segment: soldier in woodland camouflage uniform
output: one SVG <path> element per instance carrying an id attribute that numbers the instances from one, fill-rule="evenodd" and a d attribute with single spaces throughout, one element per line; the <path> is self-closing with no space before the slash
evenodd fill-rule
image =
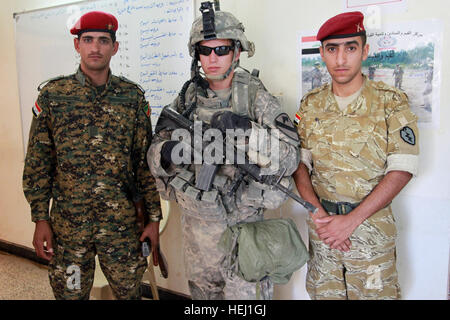
<path id="1" fill-rule="evenodd" d="M 146 259 L 140 253 L 140 241 L 148 236 L 155 245 L 159 240 L 159 221 L 161 217 L 158 193 L 145 159 L 151 139 L 150 111 L 142 90 L 129 80 L 112 75 L 109 69 L 110 58 L 117 52 L 118 44 L 115 40 L 117 21 L 114 16 L 101 12 L 91 12 L 82 16 L 70 32 L 78 36 L 73 42 L 81 57 L 80 67 L 75 74 L 49 81 L 41 90 L 34 107 L 23 177 L 24 193 L 31 207 L 32 220 L 36 225 L 33 244 L 39 257 L 49 260 L 49 280 L 57 299 L 88 299 L 94 278 L 95 255 L 98 254 L 100 265 L 117 299 L 140 299 L 140 282 L 147 265 Z M 134 183 L 137 190 L 144 199 L 151 221 L 143 232 L 138 227 L 135 209 L 129 193 L 130 183 Z M 53 199 L 51 211 L 49 216 L 49 199 Z"/>
<path id="2" fill-rule="evenodd" d="M 399 299 L 400 295 L 396 266 L 396 254 L 395 249 L 396 229 L 390 205 L 391 201 L 417 172 L 418 160 L 418 137 L 417 118 L 410 110 L 407 97 L 404 93 L 381 82 L 371 81 L 361 73 L 361 63 L 367 58 L 369 49 L 365 42 L 365 35 L 362 13 L 350 12 L 331 18 L 320 29 L 317 38 L 322 42 L 321 55 L 332 78 L 332 83 L 313 90 L 304 96 L 297 114 L 299 135 L 301 140 L 301 163 L 294 176 L 300 195 L 320 209 L 317 213 L 308 217 L 311 258 L 308 265 L 306 289 L 312 299 Z"/>
<path id="3" fill-rule="evenodd" d="M 218 249 L 219 238 L 228 226 L 240 223 L 262 220 L 264 208 L 276 209 L 287 199 L 284 194 L 247 176 L 232 195 L 227 194 L 231 184 L 237 179 L 237 168 L 233 165 L 221 165 L 215 177 L 211 191 L 207 192 L 195 188 L 202 164 L 178 165 L 173 164 L 172 152 L 180 143 L 171 139 L 173 128 L 165 127 L 160 118 L 147 158 L 162 197 L 169 200 L 176 200 L 182 209 L 183 242 L 186 270 L 190 292 L 193 299 L 253 299 L 257 297 L 255 284 L 246 281 L 236 275 L 224 271 L 221 264 L 226 255 Z M 252 133 L 260 128 L 270 128 L 275 130 L 281 121 L 285 124 L 280 132 L 279 147 L 280 159 L 279 168 L 271 174 L 280 174 L 282 168 L 286 169 L 285 176 L 282 180 L 286 186 L 292 187 L 293 181 L 290 176 L 296 169 L 299 161 L 298 138 L 295 128 L 287 115 L 283 113 L 277 99 L 269 94 L 259 79 L 246 71 L 234 71 L 238 64 L 241 50 L 252 56 L 254 52 L 254 45 L 245 38 L 243 26 L 232 14 L 220 11 L 215 12 L 211 9 L 203 11 L 203 16 L 194 21 L 190 34 L 189 50 L 196 66 L 199 59 L 206 78 L 198 76 L 187 82 L 179 96 L 172 104 L 166 107 L 182 113 L 197 103 L 188 116 L 191 121 L 201 121 L 215 128 L 251 130 Z M 261 298 L 271 299 L 273 292 L 273 283 L 267 279 L 262 281 Z M 208 21 L 208 13 L 214 15 L 214 25 L 204 26 Z M 256 146 L 248 144 L 249 156 Z M 255 162 L 260 165 L 262 160 L 261 159 Z"/>

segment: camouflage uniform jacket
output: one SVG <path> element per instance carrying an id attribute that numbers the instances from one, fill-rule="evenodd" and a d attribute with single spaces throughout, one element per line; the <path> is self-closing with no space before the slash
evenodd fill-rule
<path id="1" fill-rule="evenodd" d="M 163 199 L 176 200 L 186 213 L 210 220 L 220 220 L 227 216 L 228 222 L 231 224 L 244 220 L 265 208 L 274 209 L 280 206 L 287 198 L 284 194 L 272 187 L 259 183 L 247 176 L 234 195 L 228 196 L 226 191 L 236 176 L 236 168 L 232 165 L 221 165 L 213 184 L 213 189 L 218 191 L 220 197 L 214 202 L 202 201 L 205 194 L 201 194 L 199 199 L 189 199 L 182 190 L 176 190 L 170 183 L 173 179 L 183 168 L 172 164 L 166 171 L 161 166 L 160 152 L 164 143 L 171 139 L 172 130 L 167 129 L 157 133 L 154 138 L 148 154 L 148 160 L 151 171 L 156 178 L 157 187 Z M 246 72 L 235 72 L 232 83 L 230 100 L 225 103 L 218 98 L 210 88 L 205 91 L 198 87 L 197 93 L 197 107 L 191 115 L 191 121 L 201 121 L 208 124 L 213 114 L 218 111 L 229 110 L 249 117 L 252 122 L 252 129 L 269 128 L 275 128 L 274 123 L 276 116 L 282 114 L 281 107 L 276 98 L 269 94 L 259 79 Z M 299 142 L 294 128 L 295 140 L 289 138 L 280 132 L 279 141 L 279 169 L 271 174 L 280 174 L 282 169 L 286 168 L 285 177 L 281 181 L 289 188 L 293 186 L 291 175 L 297 168 L 299 161 Z M 186 107 L 195 100 L 195 85 L 191 84 L 187 91 Z M 178 97 L 169 107 L 181 113 L 180 101 Z M 194 164 L 186 168 L 196 176 L 201 165 Z M 248 110 L 242 110 L 243 101 L 238 98 L 243 96 L 247 101 Z M 195 177 L 194 182 L 190 181 L 191 186 L 195 184 Z M 246 81 L 241 80 L 248 76 Z M 249 143 L 249 148 L 253 147 Z"/>
<path id="2" fill-rule="evenodd" d="M 141 89 L 135 84 L 124 78 L 120 78 L 110 74 L 106 85 L 100 94 L 79 68 L 75 74 L 49 81 L 41 90 L 33 110 L 34 115 L 31 126 L 23 176 L 23 187 L 25 195 L 31 207 L 32 221 L 49 220 L 49 199 L 75 204 L 85 203 L 91 199 L 108 201 L 113 207 L 116 199 L 127 197 L 129 177 L 134 176 L 139 194 L 143 195 L 151 221 L 159 221 L 161 217 L 159 202 L 159 195 L 155 187 L 155 182 L 147 165 L 145 158 L 152 136 L 149 106 Z"/>
<path id="3" fill-rule="evenodd" d="M 332 91 L 331 85 L 327 84 L 308 93 L 303 97 L 300 108 L 297 114 L 301 119 L 298 125 L 298 130 L 301 142 L 302 161 L 311 169 L 311 181 L 318 196 L 323 199 L 334 201 L 361 202 L 382 179 L 386 173 L 392 170 L 401 170 L 416 174 L 419 149 L 418 138 L 417 117 L 411 112 L 407 97 L 404 93 L 381 82 L 374 82 L 366 78 L 360 96 L 343 111 L 340 110 Z M 311 152 L 310 162 L 304 159 L 303 153 Z"/>

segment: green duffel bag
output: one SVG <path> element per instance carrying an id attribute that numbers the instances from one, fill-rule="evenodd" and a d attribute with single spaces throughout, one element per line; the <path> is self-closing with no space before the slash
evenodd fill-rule
<path id="1" fill-rule="evenodd" d="M 234 273 L 249 282 L 258 282 L 266 277 L 270 277 L 273 282 L 279 284 L 286 284 L 290 279 L 294 271 L 300 269 L 309 259 L 309 254 L 294 222 L 290 219 L 270 219 L 256 222 L 238 224 L 228 227 L 222 235 L 218 246 L 226 253 L 223 265 L 226 270 Z"/>

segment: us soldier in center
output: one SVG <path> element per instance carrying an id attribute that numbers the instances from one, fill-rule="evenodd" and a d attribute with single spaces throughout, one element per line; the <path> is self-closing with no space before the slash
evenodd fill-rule
<path id="1" fill-rule="evenodd" d="M 226 255 L 218 249 L 219 238 L 229 225 L 262 220 L 264 209 L 276 209 L 287 199 L 284 194 L 263 183 L 259 183 L 247 176 L 238 184 L 236 190 L 230 194 L 231 187 L 238 179 L 238 171 L 234 163 L 220 165 L 212 185 L 212 190 L 208 192 L 196 188 L 202 166 L 198 164 L 178 165 L 174 164 L 174 152 L 181 142 L 171 140 L 173 128 L 164 127 L 161 119 L 157 123 L 156 133 L 147 157 L 151 169 L 162 197 L 168 200 L 176 200 L 183 212 L 182 219 L 184 255 L 189 288 L 192 299 L 253 299 L 257 297 L 256 284 L 245 281 L 236 274 L 230 274 L 222 270 L 221 262 Z M 298 165 L 299 157 L 298 147 L 299 143 L 295 128 L 287 115 L 282 112 L 280 105 L 276 98 L 269 94 L 260 80 L 245 70 L 237 72 L 241 51 L 246 51 L 250 58 L 254 53 L 254 46 L 245 36 L 244 27 L 231 13 L 213 10 L 210 2 L 204 2 L 201 9 L 203 15 L 193 22 L 188 47 L 193 60 L 194 74 L 191 80 L 187 82 L 174 102 L 165 108 L 171 108 L 192 121 L 200 121 L 206 125 L 223 130 L 232 129 L 251 130 L 252 134 L 261 128 L 279 129 L 280 133 L 279 143 L 280 157 L 279 168 L 271 173 L 280 175 L 283 168 L 285 177 L 281 181 L 292 187 L 291 175 Z M 246 144 L 247 155 L 253 154 L 258 165 L 267 167 L 269 164 L 262 159 L 272 158 L 270 154 L 261 154 L 256 145 Z M 272 299 L 273 285 L 269 278 L 261 281 L 261 298 Z M 198 74 L 200 60 L 204 78 Z"/>
<path id="2" fill-rule="evenodd" d="M 396 268 L 396 229 L 390 203 L 417 172 L 418 166 L 418 138 L 417 117 L 411 112 L 407 97 L 401 90 L 389 86 L 382 82 L 370 81 L 362 72 L 362 62 L 367 59 L 369 50 L 363 23 L 363 14 L 359 12 L 351 12 L 338 15 L 326 21 L 319 30 L 317 37 L 321 42 L 320 52 L 333 81 L 309 92 L 303 98 L 297 115 L 299 119 L 298 130 L 301 141 L 301 163 L 294 176 L 300 195 L 307 201 L 318 207 L 320 211 L 308 217 L 310 258 L 308 265 L 306 289 L 312 299 L 397 299 L 401 297 Z"/>
<path id="3" fill-rule="evenodd" d="M 152 176 L 146 162 L 146 153 L 150 144 L 152 131 L 149 106 L 139 86 L 124 78 L 112 75 L 109 66 L 111 57 L 116 54 L 119 45 L 115 38 L 118 22 L 114 16 L 104 12 L 95 11 L 84 14 L 70 31 L 74 36 L 74 45 L 81 58 L 80 65 L 75 74 L 51 80 L 43 87 L 33 108 L 33 115 L 23 175 L 23 189 L 31 208 L 32 221 L 36 223 L 33 244 L 39 257 L 49 260 L 49 279 L 56 299 L 88 299 L 94 278 L 95 255 L 98 255 L 100 265 L 117 299 L 140 299 L 140 284 L 148 261 L 141 255 L 140 242 L 148 237 L 156 248 L 159 241 L 159 223 L 161 216 L 158 193 Z M 143 200 L 150 222 L 144 229 L 140 231 L 133 200 Z M 49 203 L 52 198 L 53 204 L 49 215 Z"/>

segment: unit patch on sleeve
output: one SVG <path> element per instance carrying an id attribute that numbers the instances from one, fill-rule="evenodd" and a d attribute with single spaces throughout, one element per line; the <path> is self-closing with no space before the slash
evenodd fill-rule
<path id="1" fill-rule="evenodd" d="M 410 127 L 406 126 L 400 130 L 400 135 L 402 139 L 403 140 L 407 143 L 411 145 L 415 145 L 416 141 L 415 135 L 413 130 Z"/>
<path id="2" fill-rule="evenodd" d="M 275 125 L 277 129 L 278 129 L 284 134 L 292 139 L 297 142 L 299 140 L 298 138 L 297 131 L 294 126 L 288 115 L 285 113 L 280 113 L 275 119 Z"/>
<path id="3" fill-rule="evenodd" d="M 144 108 L 144 111 L 147 117 L 150 117 L 151 111 L 149 104 L 148 102 Z"/>
<path id="4" fill-rule="evenodd" d="M 39 106 L 36 100 L 35 104 L 32 109 L 33 115 L 37 118 L 38 118 L 40 114 L 42 111 L 42 110 Z"/>

